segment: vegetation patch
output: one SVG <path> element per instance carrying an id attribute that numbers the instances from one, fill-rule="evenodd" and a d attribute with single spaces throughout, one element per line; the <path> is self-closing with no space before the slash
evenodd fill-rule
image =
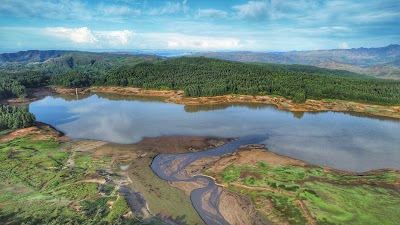
<path id="1" fill-rule="evenodd" d="M 387 171 L 356 175 L 331 171 L 327 172 L 323 169 L 315 166 L 305 167 L 293 165 L 273 166 L 261 161 L 253 165 L 245 164 L 235 166 L 230 164 L 219 174 L 213 174 L 208 170 L 204 170 L 208 174 L 220 178 L 223 183 L 227 183 L 230 190 L 250 196 L 256 204 L 258 210 L 269 220 L 277 223 L 304 224 L 316 223 L 321 224 L 396 224 L 397 218 L 400 213 L 400 193 L 396 182 L 400 179 L 399 173 Z"/>
<path id="2" fill-rule="evenodd" d="M 115 184 L 111 181 L 118 181 L 119 176 L 114 176 L 107 171 L 112 171 L 113 165 L 109 160 L 99 161 L 94 160 L 90 152 L 81 152 L 78 146 L 71 143 L 60 143 L 51 138 L 44 140 L 37 140 L 37 134 L 21 136 L 0 144 L 0 222 L 7 224 L 122 224 L 133 224 L 138 223 L 147 224 L 140 218 L 132 217 L 127 214 L 130 210 L 124 197 L 118 195 Z M 104 184 L 98 182 L 106 179 L 110 181 Z M 151 220 L 156 222 L 159 220 Z"/>

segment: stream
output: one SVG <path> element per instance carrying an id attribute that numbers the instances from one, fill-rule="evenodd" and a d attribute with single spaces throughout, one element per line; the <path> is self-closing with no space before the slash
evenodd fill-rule
<path id="1" fill-rule="evenodd" d="M 229 225 L 229 224 L 220 213 L 219 209 L 219 199 L 222 188 L 217 186 L 211 178 L 199 175 L 194 177 L 189 177 L 184 170 L 187 166 L 198 159 L 219 156 L 234 152 L 238 148 L 243 145 L 260 143 L 268 137 L 264 136 L 254 136 L 241 137 L 240 139 L 232 141 L 222 146 L 205 151 L 192 153 L 176 154 L 160 154 L 155 157 L 151 165 L 152 170 L 161 178 L 168 181 L 175 181 L 198 182 L 200 179 L 208 184 L 205 187 L 193 190 L 190 196 L 193 206 L 206 224 Z"/>

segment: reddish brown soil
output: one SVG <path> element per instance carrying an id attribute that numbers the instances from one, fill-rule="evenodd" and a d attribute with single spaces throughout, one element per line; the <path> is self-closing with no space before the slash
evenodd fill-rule
<path id="1" fill-rule="evenodd" d="M 29 134 L 33 134 L 35 135 L 33 139 L 31 140 L 39 140 L 54 139 L 58 141 L 65 141 L 69 139 L 69 138 L 63 135 L 63 133 L 56 130 L 51 126 L 43 123 L 38 122 L 36 126 L 31 127 L 27 128 L 18 129 L 6 135 L 0 136 L 0 143 L 6 142 L 16 138 L 25 136 Z"/>

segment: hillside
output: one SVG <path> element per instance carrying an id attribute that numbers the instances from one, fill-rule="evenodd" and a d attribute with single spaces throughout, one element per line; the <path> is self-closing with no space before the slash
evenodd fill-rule
<path id="1" fill-rule="evenodd" d="M 272 64 L 262 65 L 257 65 L 205 58 L 182 57 L 150 63 L 143 63 L 128 67 L 122 67 L 97 79 L 94 85 L 129 86 L 150 89 L 163 89 L 184 90 L 186 96 L 192 97 L 203 96 L 214 96 L 228 94 L 267 95 L 279 95 L 292 99 L 296 102 L 303 102 L 308 98 L 313 99 L 330 98 L 384 104 L 400 104 L 400 82 L 370 78 L 345 71 L 335 71 L 304 66 L 295 65 L 289 66 Z"/>
<path id="2" fill-rule="evenodd" d="M 289 52 L 277 54 L 273 53 L 238 52 L 213 52 L 196 54 L 195 56 L 202 56 L 227 60 L 245 62 L 259 62 L 285 64 L 298 64 L 319 66 L 320 67 L 333 69 L 346 70 L 367 75 L 384 78 L 400 79 L 400 66 L 399 62 L 400 58 L 400 45 L 388 45 L 390 46 L 379 48 L 338 49 L 330 50 L 307 51 L 297 52 Z"/>
<path id="3" fill-rule="evenodd" d="M 381 104 L 400 104 L 400 83 L 394 81 L 374 79 L 370 77 L 343 70 L 333 70 L 304 65 L 288 65 L 257 63 L 242 63 L 202 57 L 186 57 L 163 59 L 157 56 L 145 55 L 131 55 L 107 53 L 65 52 L 61 56 L 41 62 L 27 63 L 7 63 L 0 66 L 0 99 L 15 97 L 23 97 L 27 95 L 26 87 L 40 87 L 46 85 L 52 85 L 72 88 L 96 85 L 101 86 L 128 86 L 148 89 L 177 90 L 184 90 L 187 97 L 212 96 L 231 94 L 264 95 L 279 95 L 293 100 L 297 102 L 303 102 L 307 99 L 319 99 L 323 98 L 338 99 Z"/>

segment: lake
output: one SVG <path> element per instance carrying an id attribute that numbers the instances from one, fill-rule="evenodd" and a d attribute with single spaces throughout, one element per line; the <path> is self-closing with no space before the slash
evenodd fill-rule
<path id="1" fill-rule="evenodd" d="M 400 120 L 367 117 L 366 115 L 332 112 L 308 113 L 295 113 L 279 110 L 275 106 L 260 104 L 229 104 L 188 106 L 166 103 L 160 98 L 125 96 L 101 93 L 80 96 L 77 100 L 75 96 L 50 96 L 30 104 L 30 110 L 36 117 L 38 121 L 50 124 L 70 137 L 80 139 L 93 139 L 125 144 L 138 142 L 144 137 L 155 137 L 165 135 L 211 136 L 220 137 L 249 137 L 253 136 L 262 137 L 259 143 L 264 145 L 270 150 L 279 154 L 306 161 L 313 164 L 322 165 L 344 170 L 360 172 L 373 169 L 388 168 L 400 169 Z"/>

